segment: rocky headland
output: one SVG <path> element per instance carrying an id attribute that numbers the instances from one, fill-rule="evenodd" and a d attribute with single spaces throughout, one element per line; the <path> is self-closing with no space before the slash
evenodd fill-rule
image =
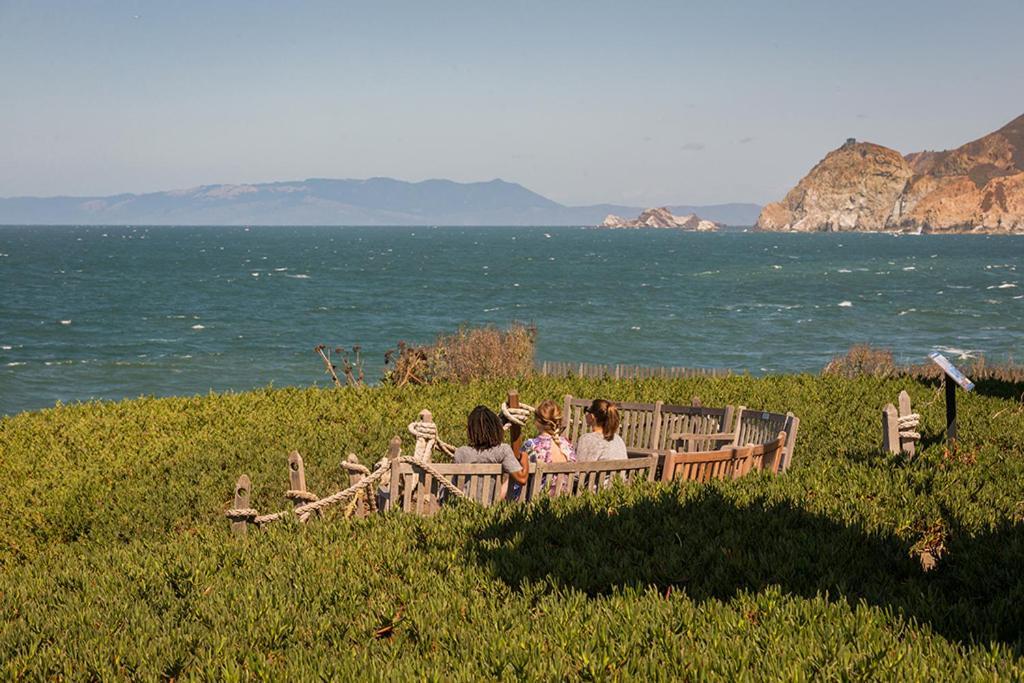
<path id="1" fill-rule="evenodd" d="M 902 155 L 897 151 L 875 144 L 850 140 L 826 156 L 782 200 L 765 206 L 756 224 L 756 229 L 768 231 L 891 231 L 935 233 L 1024 233 L 1024 118 L 1024 114 L 997 131 L 953 150 L 937 152 L 926 151 Z"/>
<path id="2" fill-rule="evenodd" d="M 619 216 L 611 214 L 607 216 L 599 227 L 616 229 L 621 228 L 668 228 L 702 232 L 712 232 L 718 230 L 718 224 L 701 218 L 694 214 L 679 216 L 674 215 L 670 210 L 664 207 L 646 209 L 635 219 L 625 219 Z"/>

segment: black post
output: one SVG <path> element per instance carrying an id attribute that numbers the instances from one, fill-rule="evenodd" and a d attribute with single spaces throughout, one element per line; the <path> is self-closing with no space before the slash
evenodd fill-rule
<path id="1" fill-rule="evenodd" d="M 947 441 L 948 445 L 951 450 L 955 448 L 956 436 L 956 384 L 947 373 L 944 377 L 945 390 L 947 431 Z"/>

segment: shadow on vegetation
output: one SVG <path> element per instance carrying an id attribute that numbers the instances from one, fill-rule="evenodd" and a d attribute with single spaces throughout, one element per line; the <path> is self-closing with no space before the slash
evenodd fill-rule
<path id="1" fill-rule="evenodd" d="M 960 529 L 949 528 L 945 555 L 931 572 L 925 573 L 905 540 L 837 522 L 786 504 L 767 504 L 757 501 L 741 508 L 710 487 L 688 500 L 681 500 L 677 488 L 649 494 L 632 503 L 608 509 L 597 498 L 554 509 L 548 504 L 511 509 L 476 539 L 477 559 L 513 589 L 526 580 L 548 582 L 596 596 L 620 587 L 656 587 L 659 591 L 684 590 L 693 600 L 729 599 L 742 589 L 758 591 L 773 584 L 796 596 L 828 595 L 831 600 L 864 601 L 931 625 L 936 632 L 956 641 L 985 643 L 1001 640 L 1019 655 L 1024 651 L 1024 525 L 1018 524 L 973 537 Z"/>
<path id="2" fill-rule="evenodd" d="M 1024 382 L 1012 381 L 1008 381 L 997 379 L 982 379 L 975 381 L 975 392 L 981 395 L 997 398 L 1017 401 L 1021 401 L 1024 396 Z"/>

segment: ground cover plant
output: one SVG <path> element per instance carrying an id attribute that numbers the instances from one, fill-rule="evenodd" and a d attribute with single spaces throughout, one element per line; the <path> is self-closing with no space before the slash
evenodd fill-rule
<path id="1" fill-rule="evenodd" d="M 948 453 L 942 438 L 944 404 L 938 386 L 913 380 L 801 375 L 627 382 L 542 378 L 401 387 L 261 390 L 247 393 L 67 406 L 0 419 L 0 676 L 6 679 L 250 679 L 622 679 L 1014 679 L 1024 673 L 1024 412 L 1019 385 L 986 381 L 960 400 L 960 449 Z M 399 513 L 352 522 L 328 514 L 306 525 L 278 524 L 237 540 L 223 516 L 239 473 L 253 477 L 253 505 L 267 512 L 285 507 L 286 453 L 297 448 L 306 459 L 309 488 L 323 495 L 347 484 L 338 463 L 349 451 L 371 461 L 396 433 L 413 449 L 404 427 L 423 406 L 432 409 L 445 440 L 462 444 L 466 413 L 477 403 L 496 405 L 513 385 L 530 404 L 567 393 L 625 400 L 735 404 L 796 413 L 803 419 L 793 468 L 783 477 L 755 476 L 729 483 L 621 486 L 595 496 L 484 510 L 460 503 L 427 520 Z M 880 453 L 880 408 L 904 387 L 923 418 L 923 449 L 913 463 Z M 918 558 L 927 548 L 941 555 L 935 569 L 924 573 Z"/>

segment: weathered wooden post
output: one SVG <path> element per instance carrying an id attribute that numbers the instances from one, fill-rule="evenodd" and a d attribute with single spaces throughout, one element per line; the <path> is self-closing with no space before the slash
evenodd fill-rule
<path id="1" fill-rule="evenodd" d="M 941 354 L 937 352 L 929 353 L 929 359 L 943 370 L 944 376 L 946 407 L 946 429 L 948 446 L 951 450 L 956 448 L 957 430 L 956 385 L 960 386 L 967 392 L 974 390 L 974 383 Z"/>
<path id="2" fill-rule="evenodd" d="M 306 485 L 303 460 L 299 452 L 294 450 L 288 455 L 288 460 L 290 487 L 290 492 L 306 492 Z M 296 508 L 305 502 L 297 496 L 289 496 Z"/>
<path id="3" fill-rule="evenodd" d="M 900 448 L 900 442 L 898 424 L 898 413 L 897 409 L 893 404 L 889 403 L 883 409 L 882 416 L 883 449 L 886 453 L 893 454 L 899 453 Z"/>
<path id="4" fill-rule="evenodd" d="M 251 483 L 249 478 L 245 473 L 237 479 L 234 498 L 234 509 L 239 510 L 248 509 L 250 506 L 250 499 Z M 234 534 L 240 536 L 244 536 L 247 532 L 248 520 L 243 519 L 231 522 L 231 529 Z"/>
<path id="5" fill-rule="evenodd" d="M 509 432 L 509 440 L 513 450 L 517 457 L 522 443 L 522 430 L 520 425 L 511 422 Z M 520 403 L 518 391 L 514 389 L 508 392 L 507 397 L 507 404 L 509 408 L 520 408 Z"/>
<path id="6" fill-rule="evenodd" d="M 361 502 L 357 494 L 355 506 L 353 510 L 353 516 L 361 517 L 366 515 L 369 508 L 373 503 L 368 493 Z M 363 480 L 364 476 L 362 472 L 357 471 L 355 467 L 347 467 L 345 468 L 349 475 L 349 486 L 354 486 Z M 346 459 L 346 463 L 350 465 L 360 465 L 358 457 L 351 452 Z"/>
<path id="7" fill-rule="evenodd" d="M 285 494 L 288 499 L 292 501 L 294 507 L 297 508 L 307 503 L 318 500 L 318 497 L 307 490 L 305 477 L 303 460 L 298 451 L 292 451 L 288 457 L 289 478 L 290 488 Z"/>
<path id="8" fill-rule="evenodd" d="M 383 500 L 381 507 L 385 510 L 391 509 L 398 499 L 400 492 L 400 486 L 401 482 L 399 470 L 400 466 L 397 460 L 400 456 L 401 452 L 401 441 L 400 437 L 396 436 L 390 440 L 386 457 L 391 466 L 390 477 L 390 483 L 386 492 L 382 492 Z"/>
<path id="9" fill-rule="evenodd" d="M 909 425 L 904 429 L 904 425 L 900 425 L 900 449 L 904 455 L 910 458 L 914 457 L 916 450 L 915 445 L 916 439 L 911 433 L 911 429 Z M 909 394 L 903 389 L 898 396 L 898 410 L 900 418 L 910 418 L 912 414 Z M 918 439 L 920 435 L 916 435 Z"/>
<path id="10" fill-rule="evenodd" d="M 523 439 L 521 426 L 514 422 L 510 422 L 509 429 L 509 441 L 515 457 L 518 460 Z M 511 409 L 516 409 L 520 407 L 520 403 L 518 391 L 514 389 L 507 392 L 507 406 Z M 503 497 L 508 498 L 513 490 L 513 483 L 506 475 L 505 479 L 504 490 L 502 491 Z M 519 498 L 525 500 L 529 492 L 530 480 L 528 479 L 526 484 L 523 485 Z M 566 409 L 563 415 L 563 423 L 567 424 L 569 413 L 568 409 L 571 396 L 566 396 L 565 401 L 566 405 Z"/>

